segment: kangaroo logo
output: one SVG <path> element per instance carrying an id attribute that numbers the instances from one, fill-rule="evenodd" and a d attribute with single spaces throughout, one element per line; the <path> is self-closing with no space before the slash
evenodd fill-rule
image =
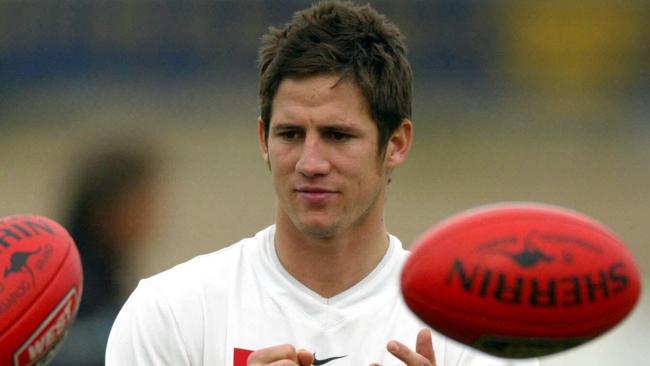
<path id="1" fill-rule="evenodd" d="M 28 264 L 28 260 L 32 255 L 36 254 L 41 251 L 41 247 L 33 251 L 29 252 L 22 251 L 18 251 L 12 254 L 10 260 L 10 265 L 5 269 L 4 274 L 4 278 L 6 278 L 10 275 L 16 273 L 27 272 L 30 276 L 32 280 L 32 285 L 35 285 L 35 278 L 32 270 Z"/>
<path id="2" fill-rule="evenodd" d="M 537 248 L 535 244 L 537 234 L 534 230 L 526 236 L 524 240 L 524 248 L 520 251 L 516 252 L 512 252 L 500 249 L 494 249 L 495 253 L 509 257 L 519 266 L 525 268 L 530 268 L 535 266 L 541 262 L 553 262 L 555 257 L 548 256 L 538 248 Z"/>

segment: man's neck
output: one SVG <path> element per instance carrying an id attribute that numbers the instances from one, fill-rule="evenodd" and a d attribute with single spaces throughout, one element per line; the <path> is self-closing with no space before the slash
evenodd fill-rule
<path id="1" fill-rule="evenodd" d="M 278 220 L 276 227 L 275 242 L 275 249 L 281 263 L 290 274 L 300 282 L 323 297 L 330 298 L 350 288 L 367 276 L 380 263 L 388 248 L 389 240 L 382 221 L 377 221 L 376 227 L 369 227 L 365 225 L 329 238 L 314 238 L 300 232 L 289 222 Z"/>

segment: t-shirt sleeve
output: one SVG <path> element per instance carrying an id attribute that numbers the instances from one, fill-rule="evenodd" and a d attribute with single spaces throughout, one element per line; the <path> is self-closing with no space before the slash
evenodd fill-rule
<path id="1" fill-rule="evenodd" d="M 105 360 L 107 366 L 154 365 L 162 365 L 177 366 L 190 365 L 188 354 L 172 310 L 162 292 L 144 279 L 128 299 L 115 320 L 108 341 Z"/>

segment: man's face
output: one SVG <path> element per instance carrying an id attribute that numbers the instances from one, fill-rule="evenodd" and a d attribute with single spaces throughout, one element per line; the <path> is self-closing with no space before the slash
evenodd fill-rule
<path id="1" fill-rule="evenodd" d="M 269 133 L 265 138 L 262 120 L 258 126 L 262 151 L 271 169 L 278 202 L 278 223 L 287 222 L 300 232 L 313 237 L 327 238 L 362 225 L 371 216 L 381 219 L 383 212 L 384 193 L 390 171 L 397 164 L 391 157 L 393 140 L 389 141 L 387 154 L 383 158 L 378 155 L 378 131 L 359 88 L 352 82 L 340 79 L 338 75 L 320 75 L 299 79 L 286 79 L 281 82 L 273 102 Z M 409 140 L 410 144 L 410 125 L 409 121 Z"/>

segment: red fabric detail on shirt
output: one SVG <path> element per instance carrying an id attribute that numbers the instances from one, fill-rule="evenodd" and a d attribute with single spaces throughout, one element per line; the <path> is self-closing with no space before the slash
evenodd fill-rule
<path id="1" fill-rule="evenodd" d="M 234 361 L 233 366 L 247 366 L 247 360 L 249 356 L 253 351 L 251 350 L 244 349 L 238 348 L 234 348 Z"/>

